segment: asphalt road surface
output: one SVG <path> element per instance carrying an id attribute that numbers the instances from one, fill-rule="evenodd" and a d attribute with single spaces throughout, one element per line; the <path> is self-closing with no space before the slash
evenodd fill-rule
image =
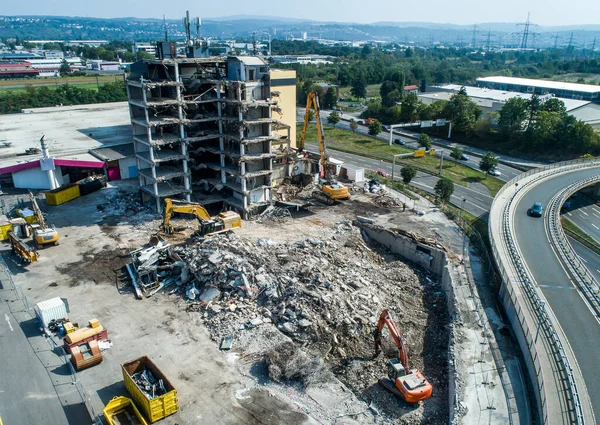
<path id="1" fill-rule="evenodd" d="M 489 211 L 493 199 L 490 195 L 486 187 L 480 187 L 476 186 L 473 188 L 466 187 L 455 184 L 455 188 L 454 193 L 451 198 L 451 202 L 460 207 L 464 205 L 465 210 L 487 221 Z M 369 170 L 376 170 L 381 169 L 392 175 L 392 164 L 381 161 L 360 156 L 331 150 L 330 155 L 332 158 L 341 160 L 351 165 Z M 435 176 L 418 171 L 416 176 L 410 184 L 429 193 L 434 193 L 434 187 L 439 178 Z M 314 143 L 307 143 L 306 148 L 313 152 L 318 152 L 318 145 Z M 400 180 L 400 167 L 396 167 L 394 175 L 395 180 Z"/>
<path id="2" fill-rule="evenodd" d="M 544 219 L 528 217 L 525 212 L 536 200 L 546 207 L 559 188 L 564 187 L 573 182 L 597 174 L 597 169 L 588 169 L 561 175 L 540 184 L 526 194 L 517 205 L 514 219 L 515 233 L 524 260 L 546 298 L 548 303 L 558 320 L 574 352 L 583 375 L 596 417 L 600 419 L 600 379 L 598 379 L 598 368 L 600 364 L 600 325 L 565 272 L 548 241 L 544 225 Z M 582 258 L 590 258 L 586 252 L 578 249 Z"/>
<path id="3" fill-rule="evenodd" d="M 594 239 L 598 243 L 600 244 L 600 209 L 590 197 L 580 193 L 575 193 L 570 199 L 571 205 L 566 213 L 564 213 L 566 217 L 579 227 L 585 233 Z"/>

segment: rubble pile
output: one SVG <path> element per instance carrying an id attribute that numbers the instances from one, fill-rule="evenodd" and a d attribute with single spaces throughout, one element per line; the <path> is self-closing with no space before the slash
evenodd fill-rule
<path id="1" fill-rule="evenodd" d="M 97 209 L 109 215 L 130 216 L 130 217 L 142 213 L 155 215 L 148 206 L 140 203 L 139 198 L 140 197 L 138 193 L 130 192 L 119 189 L 113 196 L 107 197 L 105 203 L 97 205 Z"/>
<path id="2" fill-rule="evenodd" d="M 378 179 L 372 179 L 367 181 L 366 181 L 363 187 L 363 192 L 366 193 L 377 193 L 386 189 L 385 185 L 380 184 L 377 180 Z"/>
<path id="3" fill-rule="evenodd" d="M 447 317 L 444 294 L 436 282 L 371 242 L 350 221 L 341 221 L 331 228 L 324 228 L 320 239 L 301 237 L 293 243 L 278 243 L 267 237 L 250 240 L 233 233 L 215 235 L 207 238 L 195 238 L 185 245 L 160 244 L 134 253 L 134 267 L 138 282 L 149 296 L 164 289 L 169 293 L 179 293 L 189 314 L 198 314 L 215 342 L 233 341 L 232 348 L 266 356 L 270 377 L 280 380 L 293 379 L 307 385 L 314 382 L 329 369 L 357 394 L 370 394 L 367 398 L 390 396 L 384 390 L 372 391 L 379 377 L 386 375 L 386 359 L 381 356 L 374 359 L 373 334 L 381 309 L 390 308 L 410 353 L 411 367 L 425 369 L 428 378 L 442 395 L 445 381 L 447 350 Z M 397 349 L 392 345 L 386 354 L 390 357 L 397 356 Z M 385 331 L 384 350 L 391 340 Z M 302 346 L 302 351 L 295 351 L 293 346 Z M 385 405 L 390 401 L 378 400 Z"/>
<path id="4" fill-rule="evenodd" d="M 293 217 L 288 209 L 275 206 L 269 206 L 260 214 L 256 218 L 257 223 L 274 222 L 281 222 L 288 218 Z"/>
<path id="5" fill-rule="evenodd" d="M 389 208 L 402 206 L 403 203 L 399 200 L 391 196 L 385 190 L 381 190 L 376 192 L 373 198 L 372 202 L 377 205 L 382 207 Z"/>

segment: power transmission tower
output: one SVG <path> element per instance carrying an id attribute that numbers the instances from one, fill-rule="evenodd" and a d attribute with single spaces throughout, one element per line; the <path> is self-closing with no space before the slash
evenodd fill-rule
<path id="1" fill-rule="evenodd" d="M 528 15 L 527 20 L 525 23 L 522 40 L 521 45 L 521 49 L 526 49 L 527 47 L 529 35 L 530 23 L 530 14 L 528 11 Z"/>
<path id="2" fill-rule="evenodd" d="M 491 30 L 488 30 L 487 40 L 487 44 L 486 49 L 488 53 L 490 51 L 491 41 Z"/>
<path id="3" fill-rule="evenodd" d="M 593 42 L 592 44 L 590 58 L 593 58 L 595 55 L 596 41 L 596 37 L 595 37 Z"/>
<path id="4" fill-rule="evenodd" d="M 573 45 L 574 33 L 572 32 L 570 36 L 569 41 L 567 48 L 567 51 L 571 51 L 573 49 Z"/>
<path id="5" fill-rule="evenodd" d="M 477 32 L 477 26 L 478 25 L 474 24 L 473 28 L 472 45 L 472 46 L 475 50 L 476 46 L 476 44 L 477 38 L 476 40 Z"/>
<path id="6" fill-rule="evenodd" d="M 529 30 L 533 26 L 537 26 L 536 24 L 532 24 L 530 20 L 530 13 L 528 13 L 527 19 L 525 23 L 517 24 L 517 26 L 523 26 L 524 28 L 521 37 L 520 49 L 524 50 L 528 48 L 528 44 L 529 38 L 533 33 Z"/>
<path id="7" fill-rule="evenodd" d="M 554 49 L 557 49 L 558 47 L 558 43 L 559 35 L 557 34 L 553 36 L 554 40 Z"/>

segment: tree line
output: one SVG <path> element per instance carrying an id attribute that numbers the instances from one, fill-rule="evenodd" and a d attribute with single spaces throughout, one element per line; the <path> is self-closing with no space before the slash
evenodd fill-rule
<path id="1" fill-rule="evenodd" d="M 123 82 L 116 82 L 114 83 L 107 83 L 101 86 L 96 90 L 80 88 L 72 85 L 61 85 L 55 88 L 50 88 L 45 86 L 37 87 L 30 86 L 26 88 L 26 93 L 16 93 L 8 92 L 0 95 L 0 114 L 19 113 L 23 109 L 61 105 L 71 105 L 126 101 L 127 97 L 125 86 Z"/>

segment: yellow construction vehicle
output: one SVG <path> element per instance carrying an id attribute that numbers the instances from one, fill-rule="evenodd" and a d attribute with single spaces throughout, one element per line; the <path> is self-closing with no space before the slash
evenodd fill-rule
<path id="1" fill-rule="evenodd" d="M 43 215 L 32 192 L 30 190 L 29 195 L 33 209 L 37 218 L 37 223 L 31 223 L 30 226 L 32 230 L 32 236 L 35 243 L 38 248 L 43 248 L 48 244 L 58 245 L 59 234 L 54 227 L 48 227 L 45 222 Z"/>
<path id="2" fill-rule="evenodd" d="M 347 187 L 337 182 L 334 177 L 331 171 L 332 164 L 329 161 L 329 155 L 326 148 L 325 141 L 325 137 L 320 116 L 320 110 L 317 92 L 308 92 L 307 101 L 304 119 L 304 125 L 300 142 L 298 149 L 301 153 L 304 149 L 309 120 L 309 110 L 313 107 L 316 122 L 320 153 L 320 178 L 318 184 L 320 190 L 313 192 L 312 196 L 330 205 L 334 204 L 338 200 L 345 200 L 350 198 L 350 194 Z"/>
<path id="3" fill-rule="evenodd" d="M 21 260 L 21 262 L 25 264 L 29 264 L 38 260 L 38 255 L 37 251 L 33 250 L 18 237 L 13 231 L 8 232 L 9 239 L 11 243 L 13 253 L 17 255 Z"/>
<path id="4" fill-rule="evenodd" d="M 175 231 L 170 221 L 173 213 L 181 213 L 195 216 L 200 221 L 200 227 L 199 234 L 208 236 L 242 227 L 240 215 L 232 211 L 221 212 L 217 217 L 211 217 L 205 208 L 200 204 L 166 198 L 162 229 L 166 234 L 171 234 Z"/>

